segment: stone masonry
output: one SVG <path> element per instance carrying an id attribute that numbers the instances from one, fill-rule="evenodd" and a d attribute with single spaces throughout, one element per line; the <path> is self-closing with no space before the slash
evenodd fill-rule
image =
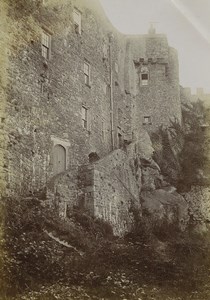
<path id="1" fill-rule="evenodd" d="M 160 125 L 169 126 L 171 118 L 181 121 L 181 109 L 179 83 L 178 60 L 176 51 L 169 46 L 165 35 L 155 33 L 152 27 L 148 34 L 137 36 L 127 36 L 120 33 L 109 22 L 97 0 L 44 0 L 2 0 L 0 18 L 3 26 L 1 58 L 2 66 L 0 76 L 5 79 L 1 83 L 1 140 L 0 163 L 2 178 L 1 191 L 10 195 L 25 195 L 47 190 L 46 196 L 52 201 L 66 204 L 62 206 L 61 213 L 65 216 L 66 207 L 83 204 L 90 208 L 92 214 L 112 222 L 118 223 L 116 215 L 121 215 L 120 220 L 129 223 L 129 208 L 134 199 L 139 199 L 140 180 L 135 178 L 129 163 L 131 159 L 125 153 L 129 144 L 141 143 L 141 136 L 143 131 L 154 132 Z M 84 175 L 88 171 L 93 181 L 88 185 Z M 118 168 L 117 175 L 113 172 L 114 165 Z M 108 194 L 110 187 L 114 193 Z"/>

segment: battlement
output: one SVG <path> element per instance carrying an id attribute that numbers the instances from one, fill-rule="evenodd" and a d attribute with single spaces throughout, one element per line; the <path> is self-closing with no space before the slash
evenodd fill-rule
<path id="1" fill-rule="evenodd" d="M 164 65 L 168 63 L 169 62 L 164 59 L 166 58 L 139 58 L 139 60 L 134 60 L 135 67 L 136 66 L 144 65 L 153 64 L 164 64 Z"/>

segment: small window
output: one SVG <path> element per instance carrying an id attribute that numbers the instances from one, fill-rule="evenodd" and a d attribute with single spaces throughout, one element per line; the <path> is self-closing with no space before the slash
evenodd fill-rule
<path id="1" fill-rule="evenodd" d="M 85 61 L 84 64 L 84 76 L 85 84 L 89 86 L 90 84 L 90 64 L 89 63 Z"/>
<path id="2" fill-rule="evenodd" d="M 118 148 L 121 148 L 123 145 L 123 138 L 122 134 L 118 132 Z"/>
<path id="3" fill-rule="evenodd" d="M 104 42 L 103 47 L 103 60 L 109 59 L 108 58 L 108 47 Z"/>
<path id="4" fill-rule="evenodd" d="M 105 125 L 103 120 L 102 123 L 102 138 L 104 142 L 106 137 Z"/>
<path id="5" fill-rule="evenodd" d="M 111 93 L 111 89 L 110 84 L 107 84 L 106 88 L 106 92 L 107 96 L 109 96 L 110 98 Z"/>
<path id="6" fill-rule="evenodd" d="M 43 31 L 42 34 L 42 55 L 45 59 L 49 59 L 50 58 L 51 46 L 51 35 L 50 35 Z"/>
<path id="7" fill-rule="evenodd" d="M 79 10 L 75 9 L 74 9 L 73 13 L 73 17 L 75 30 L 76 33 L 81 34 L 81 14 Z"/>
<path id="8" fill-rule="evenodd" d="M 143 86 L 148 85 L 148 77 L 149 77 L 147 73 L 143 73 L 142 75 L 141 73 L 141 82 Z"/>
<path id="9" fill-rule="evenodd" d="M 117 74 L 118 72 L 118 65 L 115 61 L 115 70 Z"/>
<path id="10" fill-rule="evenodd" d="M 88 109 L 84 106 L 82 106 L 82 122 L 83 128 L 88 129 Z"/>
<path id="11" fill-rule="evenodd" d="M 144 122 L 143 123 L 144 125 L 151 124 L 151 116 L 144 116 Z"/>

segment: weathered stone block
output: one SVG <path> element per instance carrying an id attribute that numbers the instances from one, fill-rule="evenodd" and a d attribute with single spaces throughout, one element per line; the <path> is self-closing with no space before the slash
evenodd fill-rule
<path id="1" fill-rule="evenodd" d="M 185 229 L 189 220 L 189 216 L 188 211 L 189 206 L 183 197 L 177 193 L 170 193 L 164 190 L 160 189 L 153 191 L 145 191 L 141 193 L 142 205 L 142 210 L 145 211 L 152 216 L 153 219 L 158 221 L 162 220 L 166 220 L 169 224 L 173 224 L 173 223 L 179 227 L 183 230 Z"/>

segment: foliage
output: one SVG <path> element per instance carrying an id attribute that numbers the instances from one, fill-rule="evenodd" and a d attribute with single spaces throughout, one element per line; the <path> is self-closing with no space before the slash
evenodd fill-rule
<path id="1" fill-rule="evenodd" d="M 203 175 L 203 171 L 207 161 L 207 153 L 206 132 L 201 127 L 201 125 L 204 121 L 205 113 L 205 109 L 201 101 L 199 101 L 190 105 L 184 104 L 182 112 L 183 121 L 181 125 L 178 121 L 171 121 L 171 125 L 167 128 L 162 127 L 155 133 L 151 137 L 155 151 L 154 156 L 154 160 L 158 163 L 165 178 L 168 182 L 177 187 L 179 191 L 185 191 L 195 184 L 205 184 L 205 179 Z"/>
<path id="2" fill-rule="evenodd" d="M 155 152 L 154 153 L 153 158 L 161 168 L 161 172 L 164 176 L 166 181 L 175 186 L 180 176 L 181 169 L 178 158 L 178 153 L 180 152 L 183 145 L 183 131 L 178 121 L 173 121 L 175 122 L 171 122 L 171 126 L 168 128 L 160 127 L 157 132 L 152 134 L 151 138 Z"/>
<path id="3" fill-rule="evenodd" d="M 192 104 L 192 107 L 187 109 L 183 110 L 183 117 L 185 133 L 184 136 L 184 144 L 182 150 L 179 155 L 179 159 L 181 167 L 181 175 L 178 184 L 179 189 L 189 189 L 193 185 L 202 184 L 206 183 L 203 174 L 207 160 L 206 151 L 206 147 L 205 143 L 206 135 L 205 131 L 200 126 L 204 121 L 204 117 L 205 111 L 204 107 L 201 101 L 197 102 Z"/>

